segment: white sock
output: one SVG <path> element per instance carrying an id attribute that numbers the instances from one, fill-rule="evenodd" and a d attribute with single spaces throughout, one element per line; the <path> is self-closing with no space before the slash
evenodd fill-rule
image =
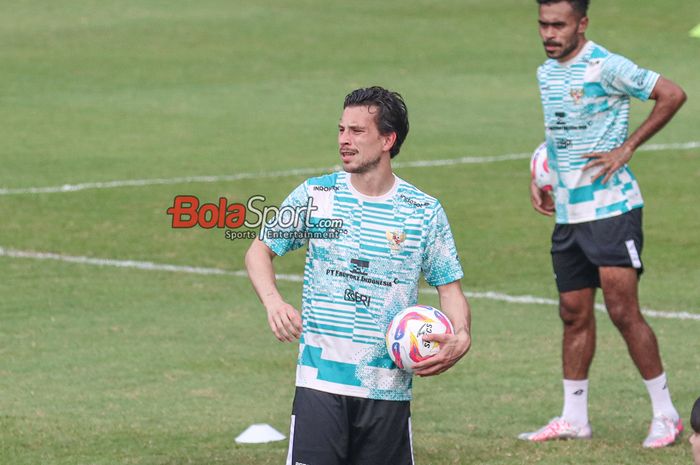
<path id="1" fill-rule="evenodd" d="M 561 417 L 569 423 L 575 426 L 582 427 L 588 425 L 588 379 L 582 380 L 571 380 L 563 379 L 564 393 L 564 405 Z"/>
<path id="2" fill-rule="evenodd" d="M 667 380 L 665 372 L 656 378 L 649 380 L 643 380 L 646 386 L 652 403 L 653 416 L 663 415 L 676 421 L 679 419 L 679 415 L 672 402 L 669 390 L 667 384 Z"/>

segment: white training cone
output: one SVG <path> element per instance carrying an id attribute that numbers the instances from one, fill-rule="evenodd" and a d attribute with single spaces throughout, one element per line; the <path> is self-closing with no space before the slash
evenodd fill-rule
<path id="1" fill-rule="evenodd" d="M 236 443 L 264 443 L 283 440 L 286 437 L 268 424 L 252 424 L 235 439 Z"/>

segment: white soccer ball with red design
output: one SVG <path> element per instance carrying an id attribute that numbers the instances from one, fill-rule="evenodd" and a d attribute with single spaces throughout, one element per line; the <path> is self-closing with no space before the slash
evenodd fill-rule
<path id="1" fill-rule="evenodd" d="M 553 177 L 548 165 L 547 152 L 547 148 L 546 143 L 542 143 L 533 153 L 531 158 L 530 165 L 531 176 L 537 187 L 545 191 L 552 191 L 553 181 Z"/>
<path id="2" fill-rule="evenodd" d="M 440 349 L 440 343 L 433 341 L 424 341 L 423 336 L 427 334 L 453 334 L 454 330 L 450 321 L 441 311 L 432 307 L 423 305 L 416 305 L 407 308 L 398 313 L 392 320 L 386 332 L 386 346 L 392 360 L 398 368 L 411 372 L 415 364 L 428 358 L 438 353 Z"/>

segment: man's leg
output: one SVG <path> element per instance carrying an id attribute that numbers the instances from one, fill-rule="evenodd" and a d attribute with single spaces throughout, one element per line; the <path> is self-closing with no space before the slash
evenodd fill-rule
<path id="1" fill-rule="evenodd" d="M 601 286 L 603 290 L 606 306 L 611 319 L 620 332 L 627 345 L 629 353 L 644 380 L 652 402 L 653 418 L 649 434 L 644 442 L 644 446 L 654 448 L 663 447 L 674 443 L 683 429 L 678 413 L 672 402 L 661 360 L 657 340 L 653 331 L 646 322 L 641 312 L 638 299 L 638 274 L 636 269 L 624 267 L 600 267 Z"/>
<path id="2" fill-rule="evenodd" d="M 588 373 L 595 350 L 595 323 L 594 308 L 595 288 L 586 288 L 572 291 L 560 292 L 560 317 L 563 323 L 562 359 L 563 367 L 564 404 L 561 416 L 553 419 L 542 428 L 536 431 L 519 435 L 520 439 L 537 442 L 558 439 L 586 439 L 591 437 L 591 430 L 588 419 Z"/>
<path id="3" fill-rule="evenodd" d="M 588 373 L 595 351 L 596 329 L 594 311 L 595 288 L 587 288 L 578 290 L 560 293 L 560 317 L 563 323 L 563 334 L 562 355 L 564 380 L 584 380 L 588 378 Z"/>
<path id="4" fill-rule="evenodd" d="M 599 285 L 598 268 L 590 262 L 577 243 L 576 225 L 561 225 L 557 224 L 553 232 L 552 239 L 552 256 L 555 278 L 560 297 L 559 315 L 563 323 L 562 358 L 563 370 L 564 404 L 562 415 L 551 420 L 548 424 L 536 431 L 519 434 L 520 439 L 531 441 L 545 441 L 555 439 L 577 439 L 590 438 L 591 430 L 588 420 L 588 372 L 595 350 L 595 327 L 594 306 L 595 290 Z"/>
<path id="5" fill-rule="evenodd" d="M 595 288 L 587 288 L 560 294 L 560 316 L 563 323 L 563 336 L 562 349 L 564 402 L 561 419 L 577 428 L 589 428 L 588 409 L 588 373 L 594 356 L 596 340 L 596 327 L 594 311 Z"/>
<path id="6" fill-rule="evenodd" d="M 620 332 L 626 343 L 631 357 L 643 378 L 647 380 L 655 378 L 661 375 L 663 371 L 657 340 L 653 331 L 647 323 L 641 313 L 638 298 L 638 277 L 637 272 L 634 268 L 618 267 L 600 267 L 601 286 L 603 290 L 605 304 L 611 319 Z"/>

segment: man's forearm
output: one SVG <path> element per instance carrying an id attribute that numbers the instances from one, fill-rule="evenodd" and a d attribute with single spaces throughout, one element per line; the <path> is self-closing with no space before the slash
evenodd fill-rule
<path id="1" fill-rule="evenodd" d="M 271 255 L 264 250 L 265 245 L 254 243 L 246 254 L 245 259 L 246 268 L 254 289 L 263 305 L 268 308 L 283 301 L 282 297 L 277 288 L 274 268 Z"/>
<path id="2" fill-rule="evenodd" d="M 461 289 L 461 285 L 457 282 L 448 284 L 448 288 L 443 289 L 439 292 L 441 308 L 453 325 L 456 334 L 463 330 L 470 334 L 471 330 L 471 313 L 469 305 Z"/>

